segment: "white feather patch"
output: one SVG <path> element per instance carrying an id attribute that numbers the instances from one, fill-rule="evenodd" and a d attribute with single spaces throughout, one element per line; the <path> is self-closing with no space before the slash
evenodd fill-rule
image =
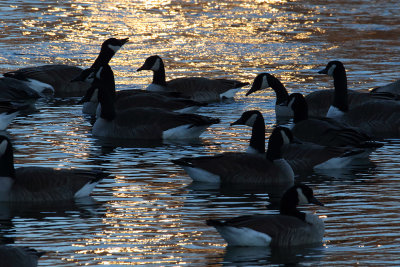
<path id="1" fill-rule="evenodd" d="M 151 70 L 156 71 L 158 71 L 160 68 L 161 63 L 161 59 L 159 58 L 157 58 L 155 62 L 151 68 Z"/>
<path id="2" fill-rule="evenodd" d="M 275 113 L 277 117 L 293 117 L 293 111 L 289 106 L 285 105 L 275 105 Z"/>
<path id="3" fill-rule="evenodd" d="M 120 46 L 116 46 L 109 44 L 108 47 L 109 48 L 115 53 L 122 47 Z"/>
<path id="4" fill-rule="evenodd" d="M 264 75 L 262 80 L 261 89 L 265 89 L 271 86 L 269 84 L 267 78 L 267 77 L 268 76 Z"/>
<path id="5" fill-rule="evenodd" d="M 246 119 L 245 125 L 252 127 L 253 127 L 258 115 L 256 114 L 251 115 L 247 120 Z"/>
<path id="6" fill-rule="evenodd" d="M 232 88 L 234 89 L 230 89 L 221 94 L 220 93 L 220 97 L 221 99 L 226 98 L 233 98 L 235 95 L 241 88 Z"/>
<path id="7" fill-rule="evenodd" d="M 1 113 L 0 116 L 0 131 L 5 130 L 12 121 L 18 114 L 19 112 L 17 111 L 9 114 L 5 113 Z"/>
<path id="8" fill-rule="evenodd" d="M 329 76 L 333 76 L 333 73 L 336 67 L 336 64 L 334 64 L 328 69 L 327 73 Z"/>
<path id="9" fill-rule="evenodd" d="M 184 139 L 192 139 L 199 138 L 200 135 L 205 131 L 208 126 L 205 125 L 201 126 L 193 126 L 190 124 L 186 124 L 188 125 L 183 125 L 170 129 L 167 130 L 162 133 L 162 136 L 163 140 Z"/>
<path id="10" fill-rule="evenodd" d="M 297 188 L 296 191 L 297 189 L 299 203 L 298 203 L 299 205 L 304 204 L 308 204 L 309 202 L 307 198 L 304 194 L 301 188 Z"/>
<path id="11" fill-rule="evenodd" d="M 216 183 L 220 183 L 220 176 L 209 172 L 203 169 L 193 167 L 185 166 L 181 166 L 191 178 L 195 181 L 199 182 Z"/>
<path id="12" fill-rule="evenodd" d="M 342 111 L 338 108 L 334 106 L 330 106 L 330 107 L 326 115 L 326 117 L 331 118 L 341 118 L 344 114 L 345 116 L 345 112 Z"/>
<path id="13" fill-rule="evenodd" d="M 91 183 L 89 182 L 83 186 L 80 190 L 75 193 L 74 198 L 80 198 L 89 196 L 89 195 L 97 184 L 99 183 L 97 182 L 95 182 Z"/>
<path id="14" fill-rule="evenodd" d="M 54 94 L 55 90 L 54 89 L 50 84 L 44 83 L 40 81 L 32 79 L 28 79 L 27 83 L 26 81 L 27 86 L 39 93 L 41 96 L 50 95 Z"/>
<path id="15" fill-rule="evenodd" d="M 2 156 L 5 152 L 7 148 L 8 144 L 8 142 L 6 139 L 4 140 L 0 143 L 0 155 Z"/>
<path id="16" fill-rule="evenodd" d="M 243 227 L 239 228 L 227 226 L 223 226 L 219 227 L 216 227 L 217 230 L 225 240 L 230 246 L 269 246 L 272 239 L 270 236 L 264 233 L 253 230 L 249 228 Z"/>

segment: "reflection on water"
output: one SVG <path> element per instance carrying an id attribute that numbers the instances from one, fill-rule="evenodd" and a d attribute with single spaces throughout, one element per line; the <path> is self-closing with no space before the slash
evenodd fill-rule
<path id="1" fill-rule="evenodd" d="M 246 97 L 243 89 L 234 101 L 212 104 L 199 110 L 200 114 L 221 118 L 221 124 L 211 126 L 196 142 L 164 143 L 97 139 L 91 135 L 91 122 L 81 114 L 78 98 L 40 100 L 36 104 L 37 111 L 19 116 L 6 132 L 15 144 L 16 166 L 38 165 L 65 168 L 101 168 L 112 174 L 95 189 L 91 202 L 76 202 L 53 206 L 0 205 L 0 235 L 12 240 L 17 245 L 26 245 L 47 253 L 39 260 L 42 266 L 150 264 L 168 266 L 185 265 L 253 265 L 286 264 L 323 265 L 398 265 L 400 230 L 398 211 L 399 187 L 399 139 L 388 140 L 385 146 L 372 153 L 368 161 L 355 163 L 349 169 L 300 173 L 296 179 L 313 186 L 315 193 L 326 206 L 322 208 L 302 207 L 306 212 L 315 212 L 325 218 L 326 232 L 323 246 L 287 249 L 226 248 L 222 239 L 214 229 L 206 226 L 205 219 L 224 218 L 253 213 L 276 213 L 280 197 L 285 188 L 224 186 L 192 184 L 190 178 L 169 160 L 187 156 L 210 155 L 225 151 L 242 151 L 247 148 L 250 131 L 249 127 L 229 127 L 230 123 L 239 118 L 244 110 L 259 109 L 265 117 L 268 136 L 275 123 L 273 92 L 268 91 Z M 400 45 L 399 33 L 400 9 L 395 0 L 381 1 L 371 9 L 371 1 L 246 1 L 123 1 L 1 1 L 0 8 L 3 25 L 0 35 L 0 71 L 5 72 L 21 67 L 54 63 L 89 67 L 98 53 L 102 42 L 110 36 L 129 37 L 129 41 L 111 61 L 118 88 L 144 88 L 151 80 L 151 72 L 135 72 L 149 55 L 158 54 L 165 59 L 167 79 L 185 76 L 199 76 L 236 79 L 251 82 L 258 72 L 270 72 L 277 76 L 291 92 L 309 92 L 333 87 L 331 78 L 315 74 L 331 59 L 341 59 L 348 70 L 349 89 L 367 89 L 399 79 Z"/>

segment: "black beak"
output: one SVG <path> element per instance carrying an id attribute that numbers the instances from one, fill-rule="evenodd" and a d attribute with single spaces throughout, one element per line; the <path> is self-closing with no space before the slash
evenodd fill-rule
<path id="1" fill-rule="evenodd" d="M 327 74 L 328 73 L 328 69 L 326 68 L 317 72 L 320 74 Z"/>

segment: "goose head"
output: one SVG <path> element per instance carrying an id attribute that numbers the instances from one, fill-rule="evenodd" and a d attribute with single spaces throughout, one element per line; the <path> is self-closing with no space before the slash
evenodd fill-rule
<path id="1" fill-rule="evenodd" d="M 305 218 L 305 214 L 297 210 L 297 205 L 313 204 L 323 206 L 325 206 L 314 196 L 313 191 L 310 187 L 304 184 L 296 184 L 287 190 L 282 197 L 280 204 L 280 213 L 286 215 L 294 215 L 300 217 L 303 221 Z"/>
<path id="2" fill-rule="evenodd" d="M 238 120 L 235 121 L 230 124 L 231 126 L 238 125 L 244 125 L 248 126 L 253 127 L 257 119 L 262 118 L 262 114 L 257 110 L 252 110 L 248 111 L 245 111 Z"/>
<path id="3" fill-rule="evenodd" d="M 116 38 L 110 38 L 103 42 L 103 43 L 101 47 L 101 51 L 100 53 L 110 52 L 114 54 L 126 43 L 128 42 L 129 38 L 118 39 Z"/>
<path id="4" fill-rule="evenodd" d="M 286 127 L 278 126 L 276 127 L 275 127 L 270 136 L 268 142 L 268 147 L 266 155 L 267 159 L 273 161 L 277 159 L 281 159 L 282 158 L 282 154 L 281 150 L 282 146 L 290 144 L 293 140 L 293 137 L 291 133 L 289 135 Z"/>
<path id="5" fill-rule="evenodd" d="M 339 74 L 345 70 L 343 63 L 340 61 L 339 61 L 336 60 L 328 62 L 328 63 L 325 68 L 317 72 L 320 74 L 326 74 L 333 77 Z"/>
<path id="6" fill-rule="evenodd" d="M 246 93 L 246 97 L 247 96 L 253 93 L 270 87 L 272 82 L 273 82 L 274 76 L 268 73 L 262 73 L 257 75 L 252 84 L 252 86 L 250 90 Z"/>
<path id="7" fill-rule="evenodd" d="M 156 55 L 154 55 L 147 58 L 144 63 L 141 67 L 137 69 L 137 71 L 148 70 L 159 71 L 162 66 L 163 66 L 163 62 L 160 56 Z"/>
<path id="8" fill-rule="evenodd" d="M 288 107 L 293 111 L 294 121 L 295 123 L 301 120 L 309 119 L 308 118 L 308 105 L 303 95 L 299 93 L 293 93 L 289 96 L 288 103 Z"/>

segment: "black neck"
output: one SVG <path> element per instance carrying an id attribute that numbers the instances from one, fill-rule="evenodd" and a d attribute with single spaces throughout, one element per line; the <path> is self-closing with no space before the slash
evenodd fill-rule
<path id="1" fill-rule="evenodd" d="M 15 172 L 13 156 L 13 151 L 11 145 L 9 144 L 5 152 L 0 159 L 0 177 L 10 177 L 15 178 Z"/>
<path id="2" fill-rule="evenodd" d="M 277 159 L 281 159 L 282 157 L 281 149 L 282 145 L 282 141 L 280 140 L 278 140 L 278 135 L 274 130 L 270 137 L 268 142 L 268 146 L 266 154 L 266 158 L 271 161 L 273 161 Z"/>
<path id="3" fill-rule="evenodd" d="M 166 81 L 166 77 L 164 64 L 162 60 L 160 59 L 159 58 L 160 62 L 159 68 L 157 71 L 153 71 L 153 79 L 152 83 L 163 86 L 165 86 L 167 85 Z"/>
<path id="4" fill-rule="evenodd" d="M 295 105 L 293 109 L 293 121 L 295 124 L 301 121 L 309 119 L 308 118 L 308 106 L 304 98 L 293 104 L 294 105 Z"/>
<path id="5" fill-rule="evenodd" d="M 301 212 L 295 207 L 290 207 L 282 208 L 281 206 L 280 213 L 280 214 L 284 215 L 293 216 L 298 218 L 303 221 L 305 221 L 305 216 L 307 215 L 303 212 Z"/>
<path id="6" fill-rule="evenodd" d="M 254 149 L 259 153 L 265 154 L 265 127 L 264 118 L 261 116 L 257 116 L 252 128 L 252 133 L 250 141 L 250 147 Z"/>
<path id="7" fill-rule="evenodd" d="M 305 213 L 301 212 L 297 209 L 298 200 L 298 196 L 297 192 L 295 192 L 296 188 L 292 187 L 293 188 L 288 189 L 282 197 L 280 204 L 280 214 L 284 215 L 293 216 L 305 221 Z"/>
<path id="8" fill-rule="evenodd" d="M 108 64 L 103 66 L 100 80 L 95 79 L 95 84 L 99 90 L 98 96 L 101 106 L 101 110 L 100 117 L 106 120 L 112 120 L 116 117 L 114 103 L 116 95 L 115 90 L 115 84 L 114 75 L 111 68 Z"/>
<path id="9" fill-rule="evenodd" d="M 333 104 L 332 105 L 336 107 L 340 110 L 344 112 L 348 111 L 348 106 L 347 85 L 347 79 L 346 72 L 344 67 L 337 67 L 334 72 L 333 76 L 334 80 L 334 86 L 335 90 L 334 93 Z"/>
<path id="10" fill-rule="evenodd" d="M 115 52 L 111 49 L 107 47 L 102 48 L 98 56 L 95 61 L 92 65 L 91 68 L 96 69 L 103 65 L 109 64 L 110 61 L 115 54 Z"/>
<path id="11" fill-rule="evenodd" d="M 269 80 L 268 81 L 269 86 L 275 91 L 276 97 L 276 104 L 278 105 L 284 103 L 286 104 L 288 102 L 289 96 L 289 95 L 285 87 L 280 81 L 280 80 L 275 77 L 271 75 Z"/>

